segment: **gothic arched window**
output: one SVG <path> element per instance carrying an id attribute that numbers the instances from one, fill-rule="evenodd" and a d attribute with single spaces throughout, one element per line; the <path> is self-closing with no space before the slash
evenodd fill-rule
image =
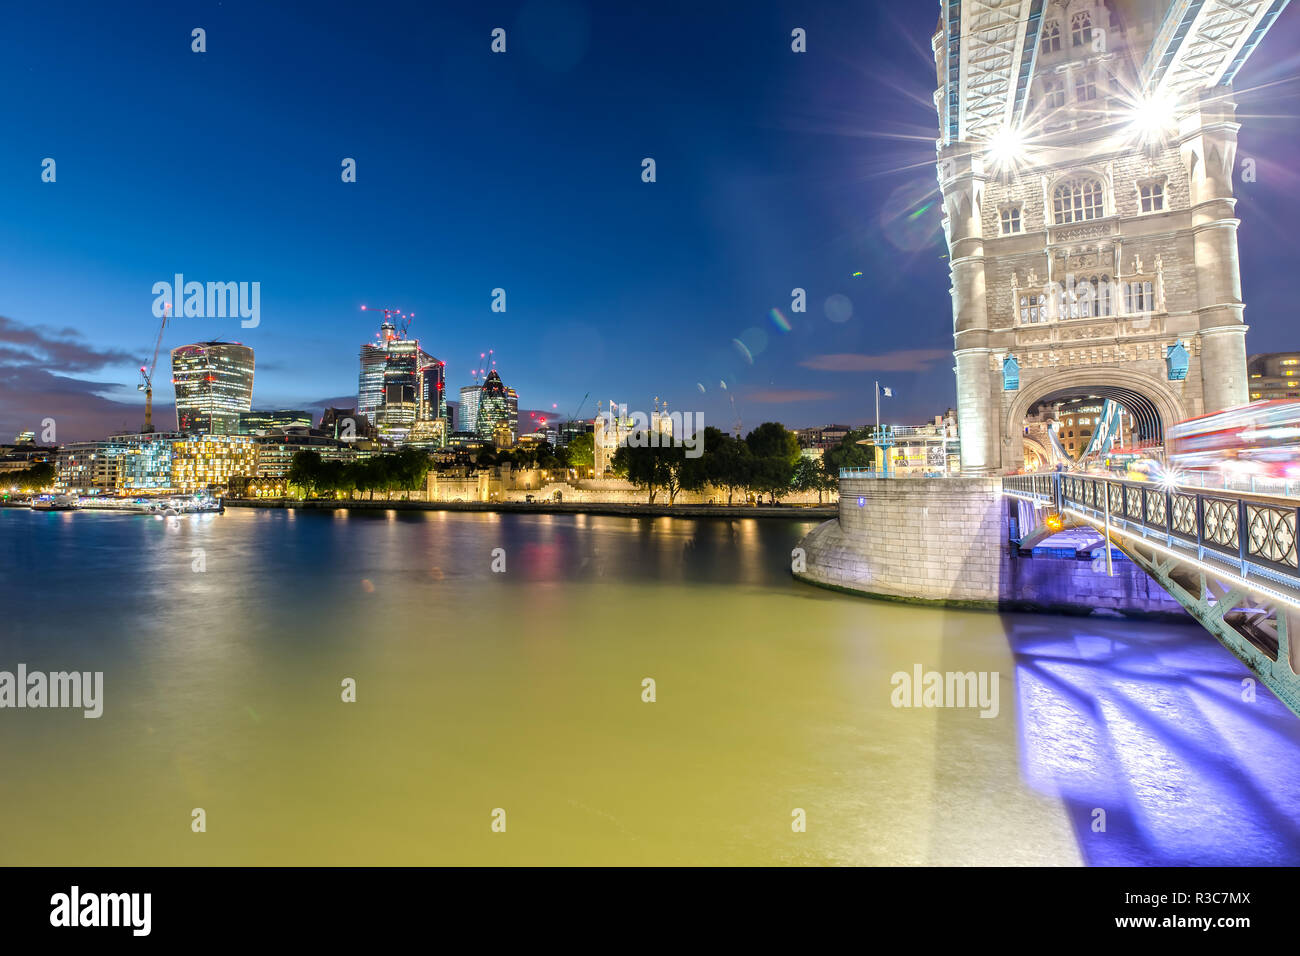
<path id="1" fill-rule="evenodd" d="M 1111 284 L 1112 281 L 1110 275 L 1103 275 L 1100 280 L 1098 300 L 1098 316 L 1108 316 L 1113 315 L 1113 304 Z"/>
<path id="2" fill-rule="evenodd" d="M 1092 24 L 1090 12 L 1084 11 L 1073 15 L 1071 22 L 1072 46 L 1079 47 L 1092 42 Z"/>
<path id="3" fill-rule="evenodd" d="M 1041 52 L 1045 54 L 1047 53 L 1058 52 L 1061 48 L 1061 35 L 1058 21 L 1049 21 L 1043 28 L 1041 42 Z"/>
<path id="4" fill-rule="evenodd" d="M 1101 218 L 1103 214 L 1103 189 L 1100 181 L 1092 178 L 1078 178 L 1065 181 L 1056 186 L 1053 192 L 1053 212 L 1055 225 L 1061 225 Z"/>

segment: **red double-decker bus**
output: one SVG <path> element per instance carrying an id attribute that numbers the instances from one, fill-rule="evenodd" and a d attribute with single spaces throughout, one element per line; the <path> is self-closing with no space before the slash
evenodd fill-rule
<path id="1" fill-rule="evenodd" d="M 1227 476 L 1264 477 L 1287 479 L 1300 478 L 1300 400 L 1258 402 L 1198 417 L 1172 426 L 1168 436 L 1168 458 L 1170 465 L 1178 471 L 1191 472 L 1213 471 Z"/>

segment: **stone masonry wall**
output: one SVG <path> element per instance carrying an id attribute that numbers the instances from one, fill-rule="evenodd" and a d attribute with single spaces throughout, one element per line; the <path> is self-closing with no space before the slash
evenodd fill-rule
<path id="1" fill-rule="evenodd" d="M 802 541 L 808 570 L 799 575 L 813 582 L 885 596 L 948 602 L 997 603 L 1005 536 L 999 480 L 974 478 L 923 479 L 909 478 L 883 480 L 842 478 L 840 483 L 839 518 L 822 524 Z"/>
<path id="2" fill-rule="evenodd" d="M 974 478 L 918 479 L 840 479 L 839 517 L 817 527 L 801 541 L 807 569 L 795 575 L 809 582 L 879 597 L 979 607 L 1083 613 L 1105 611 L 1129 615 L 1183 616 L 1181 607 L 1129 560 L 1115 561 L 1113 577 L 1088 561 L 1057 558 L 1013 556 L 1008 541 L 1006 510 L 999 479 Z"/>

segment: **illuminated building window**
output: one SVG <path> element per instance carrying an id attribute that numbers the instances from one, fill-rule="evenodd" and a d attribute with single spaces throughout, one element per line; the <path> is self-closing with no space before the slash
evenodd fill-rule
<path id="1" fill-rule="evenodd" d="M 1053 192 L 1053 205 L 1054 221 L 1056 225 L 1062 225 L 1095 219 L 1103 216 L 1103 194 L 1102 185 L 1099 180 L 1088 178 L 1081 178 L 1067 181 L 1057 185 Z"/>
<path id="2" fill-rule="evenodd" d="M 1019 206 L 1012 206 L 1003 209 L 1001 212 L 1001 230 L 1003 235 L 1019 234 L 1022 230 L 1021 213 Z"/>
<path id="3" fill-rule="evenodd" d="M 1058 21 L 1049 21 L 1043 28 L 1041 43 L 1041 52 L 1046 53 L 1059 52 L 1061 48 L 1061 33 Z"/>

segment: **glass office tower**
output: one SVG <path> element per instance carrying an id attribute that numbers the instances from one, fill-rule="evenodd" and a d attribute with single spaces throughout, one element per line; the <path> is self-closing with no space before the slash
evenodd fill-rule
<path id="1" fill-rule="evenodd" d="M 474 430 L 479 437 L 487 441 L 495 441 L 497 426 L 501 425 L 508 429 L 510 413 L 507 390 L 496 370 L 492 368 L 480 389 L 477 404 L 477 423 Z"/>
<path id="2" fill-rule="evenodd" d="M 460 387 L 460 400 L 457 417 L 456 431 L 477 434 L 478 413 L 479 399 L 482 388 L 479 384 Z"/>
<path id="3" fill-rule="evenodd" d="M 357 413 L 365 416 L 372 425 L 377 423 L 378 413 L 383 404 L 388 343 L 396 337 L 396 327 L 390 322 L 384 322 L 377 336 L 377 341 L 362 343 L 359 354 L 360 364 L 358 391 Z"/>
<path id="4" fill-rule="evenodd" d="M 382 438 L 398 443 L 403 441 L 416 421 L 420 418 L 423 387 L 422 369 L 434 364 L 434 359 L 420 348 L 418 339 L 394 339 L 389 342 L 383 380 L 384 387 L 382 404 L 377 413 L 376 421 Z"/>
<path id="5" fill-rule="evenodd" d="M 445 389 L 445 363 L 435 360 L 421 369 L 422 419 L 447 421 L 447 405 Z"/>
<path id="6" fill-rule="evenodd" d="M 187 434 L 238 435 L 240 412 L 250 412 L 254 371 L 253 349 L 238 343 L 210 341 L 176 348 L 171 351 L 172 378 L 175 391 L 178 431 Z"/>

